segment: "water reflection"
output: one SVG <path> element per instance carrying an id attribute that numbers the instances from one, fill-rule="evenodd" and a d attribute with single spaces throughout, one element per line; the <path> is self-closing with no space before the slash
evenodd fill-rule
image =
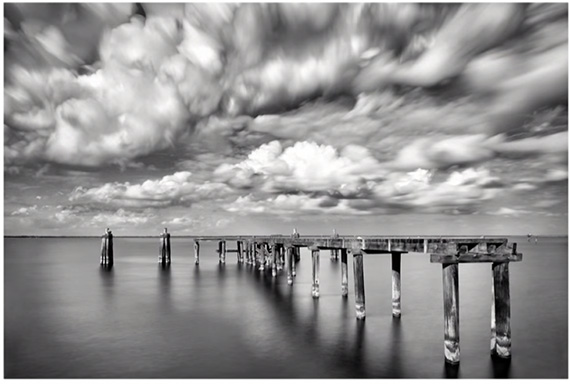
<path id="1" fill-rule="evenodd" d="M 444 362 L 444 377 L 447 378 L 459 378 L 459 371 L 460 365 L 458 364 L 450 364 L 446 362 Z"/>
<path id="2" fill-rule="evenodd" d="M 499 357 L 495 355 L 491 355 L 490 363 L 491 361 L 492 374 L 494 378 L 510 378 L 510 373 L 511 359 L 504 359 Z"/>
<path id="3" fill-rule="evenodd" d="M 388 376 L 396 378 L 398 377 L 402 377 L 401 354 L 401 318 L 392 317 L 391 326 L 389 348 L 390 363 L 389 367 Z"/>
<path id="4" fill-rule="evenodd" d="M 170 310 L 172 306 L 171 293 L 171 274 L 170 265 L 166 264 L 159 264 L 158 269 L 159 291 L 159 299 L 161 303 L 161 308 L 166 310 Z"/>
<path id="5" fill-rule="evenodd" d="M 115 283 L 114 278 L 114 273 L 113 269 L 106 266 L 101 265 L 99 273 L 100 281 L 102 289 L 106 298 L 110 298 L 113 295 Z"/>

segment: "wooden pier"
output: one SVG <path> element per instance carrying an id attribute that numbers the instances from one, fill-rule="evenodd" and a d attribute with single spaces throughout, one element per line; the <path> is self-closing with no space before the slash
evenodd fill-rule
<path id="1" fill-rule="evenodd" d="M 442 265 L 444 344 L 445 362 L 458 365 L 460 356 L 459 331 L 459 264 L 480 263 L 490 263 L 492 276 L 491 337 L 490 349 L 492 355 L 507 359 L 511 357 L 509 263 L 522 261 L 522 254 L 517 252 L 516 242 L 510 245 L 507 238 L 446 236 L 437 237 L 405 236 L 340 236 L 335 230 L 332 236 L 316 235 L 302 237 L 295 229 L 293 235 L 245 236 L 180 236 L 194 241 L 194 251 L 195 265 L 200 263 L 200 242 L 218 242 L 217 252 L 220 264 L 225 264 L 227 253 L 236 253 L 238 263 L 248 263 L 262 271 L 271 271 L 272 276 L 277 278 L 281 270 L 285 270 L 288 284 L 293 286 L 296 273 L 295 266 L 300 256 L 300 248 L 305 247 L 310 250 L 312 261 L 312 273 L 311 296 L 317 300 L 320 295 L 319 280 L 320 250 L 331 251 L 331 259 L 337 259 L 340 253 L 341 265 L 340 290 L 341 296 L 345 297 L 349 295 L 348 254 L 352 255 L 353 261 L 355 309 L 357 320 L 364 320 L 366 315 L 364 272 L 364 257 L 373 254 L 391 254 L 392 302 L 392 316 L 398 318 L 403 315 L 401 292 L 401 256 L 410 252 L 430 254 L 430 262 Z M 109 269 L 113 264 L 113 235 L 108 228 L 102 237 L 101 264 Z M 166 228 L 160 236 L 159 264 L 166 265 L 171 263 L 171 251 L 170 236 Z M 226 249 L 227 242 L 236 243 L 236 248 Z"/>

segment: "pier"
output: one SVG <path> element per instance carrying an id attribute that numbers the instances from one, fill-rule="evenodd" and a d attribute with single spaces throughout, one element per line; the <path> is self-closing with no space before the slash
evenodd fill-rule
<path id="1" fill-rule="evenodd" d="M 392 302 L 391 313 L 397 319 L 405 314 L 402 304 L 401 289 L 402 276 L 401 259 L 409 252 L 429 254 L 430 263 L 441 264 L 442 271 L 444 342 L 444 357 L 446 362 L 453 365 L 458 364 L 460 360 L 459 319 L 459 264 L 489 263 L 492 278 L 491 291 L 492 299 L 491 312 L 490 353 L 498 358 L 511 359 L 510 304 L 509 262 L 522 261 L 522 254 L 517 252 L 517 243 L 509 243 L 508 238 L 490 237 L 431 236 L 343 236 L 335 232 L 331 235 L 300 235 L 295 229 L 292 235 L 212 236 L 179 236 L 193 241 L 195 265 L 200 265 L 200 242 L 217 242 L 219 264 L 225 264 L 227 253 L 236 253 L 236 262 L 249 264 L 263 272 L 267 272 L 277 279 L 281 270 L 289 285 L 294 285 L 296 272 L 295 265 L 300 256 L 300 248 L 304 247 L 310 251 L 312 264 L 311 296 L 318 300 L 320 293 L 319 282 L 320 251 L 330 251 L 330 258 L 337 260 L 339 253 L 341 262 L 340 295 L 345 298 L 349 293 L 348 258 L 352 254 L 355 306 L 355 316 L 358 321 L 365 321 L 366 309 L 364 275 L 365 255 L 391 255 Z M 113 235 L 108 228 L 102 237 L 101 256 L 101 265 L 110 269 L 113 264 Z M 164 266 L 171 263 L 171 237 L 166 228 L 160 235 L 159 263 Z M 227 243 L 235 244 L 235 248 L 227 248 Z"/>

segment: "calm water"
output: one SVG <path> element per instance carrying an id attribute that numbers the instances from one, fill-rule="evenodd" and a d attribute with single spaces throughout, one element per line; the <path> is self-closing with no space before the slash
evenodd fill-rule
<path id="1" fill-rule="evenodd" d="M 456 376 L 464 378 L 517 377 L 568 377 L 568 239 L 542 239 L 537 245 L 527 243 L 525 238 L 511 238 L 525 255 L 522 263 L 511 263 L 512 359 L 510 364 L 494 363 L 489 356 L 491 277 L 489 264 L 460 265 L 460 311 L 461 364 L 457 371 L 446 370 L 443 360 L 443 326 L 441 265 L 429 263 L 429 257 L 421 254 L 402 255 L 402 319 L 396 320 L 391 317 L 390 257 L 386 255 L 365 256 L 365 273 L 367 317 L 364 323 L 355 319 L 352 262 L 349 258 L 350 293 L 348 299 L 340 297 L 340 262 L 330 261 L 328 251 L 321 251 L 321 298 L 311 299 L 311 264 L 308 252 L 304 248 L 294 287 L 288 287 L 284 274 L 274 278 L 237 263 L 235 254 L 228 254 L 226 266 L 219 267 L 213 244 L 202 244 L 200 267 L 193 265 L 193 245 L 189 240 L 173 239 L 173 264 L 169 270 L 161 270 L 157 264 L 158 239 L 115 239 L 115 268 L 110 272 L 99 269 L 99 239 L 5 239 L 5 377 L 81 378 L 108 377 L 242 378 L 385 377 L 433 378 Z"/>

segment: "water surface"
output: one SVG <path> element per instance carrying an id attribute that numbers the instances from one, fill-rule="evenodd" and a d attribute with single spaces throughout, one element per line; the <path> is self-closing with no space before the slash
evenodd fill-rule
<path id="1" fill-rule="evenodd" d="M 355 319 L 352 262 L 349 258 L 349 298 L 343 299 L 340 294 L 340 262 L 330 260 L 328 251 L 321 251 L 321 297 L 315 301 L 311 296 L 311 266 L 309 252 L 303 248 L 294 286 L 288 287 L 284 273 L 274 277 L 236 262 L 236 254 L 228 253 L 226 266 L 219 266 L 213 243 L 201 243 L 201 264 L 194 266 L 192 241 L 172 238 L 173 265 L 165 270 L 157 265 L 158 239 L 115 239 L 115 267 L 110 272 L 99 268 L 99 239 L 5 239 L 5 377 L 80 378 L 336 378 L 430 378 L 449 377 L 474 378 L 511 377 L 515 378 L 568 377 L 568 246 L 566 238 L 543 238 L 538 244 L 528 243 L 525 238 L 509 238 L 518 242 L 525 259 L 510 266 L 511 290 L 512 359 L 510 363 L 492 361 L 489 352 L 491 289 L 490 264 L 460 265 L 460 327 L 461 363 L 457 369 L 448 369 L 443 362 L 443 311 L 441 265 L 430 263 L 426 254 L 402 255 L 402 318 L 398 320 L 391 317 L 391 274 L 389 255 L 367 255 L 364 259 L 367 319 L 362 323 Z"/>

